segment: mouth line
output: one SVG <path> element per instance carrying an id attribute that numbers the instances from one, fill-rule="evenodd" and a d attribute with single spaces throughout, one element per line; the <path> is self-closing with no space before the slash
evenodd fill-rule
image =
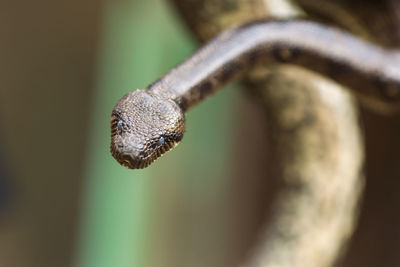
<path id="1" fill-rule="evenodd" d="M 111 153 L 116 160 L 123 166 L 130 169 L 142 169 L 147 167 L 148 166 L 157 159 L 175 147 L 176 147 L 177 143 L 178 142 L 166 142 L 166 143 L 157 149 L 152 151 L 151 153 L 144 157 L 138 157 L 132 156 L 132 154 L 124 152 L 118 152 L 114 147 L 112 142 L 111 149 Z"/>

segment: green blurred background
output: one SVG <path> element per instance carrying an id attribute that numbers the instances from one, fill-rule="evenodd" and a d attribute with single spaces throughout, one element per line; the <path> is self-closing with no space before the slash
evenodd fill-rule
<path id="1" fill-rule="evenodd" d="M 143 88 L 177 64 L 194 50 L 195 44 L 184 32 L 183 28 L 165 2 L 153 0 L 131 2 L 127 1 L 106 3 L 102 17 L 96 85 L 97 90 L 91 115 L 89 149 L 85 174 L 86 178 L 83 217 L 84 222 L 80 238 L 78 266 L 193 266 L 194 255 L 187 255 L 176 262 L 174 251 L 183 247 L 190 247 L 194 250 L 218 251 L 218 246 L 225 246 L 224 241 L 225 228 L 215 215 L 224 205 L 220 200 L 224 192 L 229 163 L 229 147 L 231 139 L 227 137 L 233 126 L 232 109 L 236 99 L 232 90 L 228 90 L 187 115 L 187 133 L 183 142 L 170 157 L 163 157 L 154 165 L 144 170 L 134 171 L 122 168 L 105 151 L 109 144 L 109 132 L 104 127 L 109 124 L 110 111 L 118 99 L 128 91 L 138 88 Z M 164 230 L 175 220 L 182 221 L 194 228 L 185 230 L 175 229 Z M 211 235 L 203 240 L 198 240 L 198 231 L 212 231 Z M 217 255 L 209 255 L 211 264 L 218 262 Z M 193 205 L 202 207 L 203 212 L 194 211 Z M 213 147 L 213 152 L 209 153 L 209 147 Z M 168 239 L 169 244 L 162 244 Z M 205 263 L 200 261 L 198 267 Z M 194 236 L 197 242 L 192 242 Z"/>
<path id="2" fill-rule="evenodd" d="M 186 57 L 196 48 L 197 44 L 168 3 L 160 0 L 78 1 L 49 0 L 29 1 L 1 0 L 0 8 L 0 266 L 15 267 L 61 267 L 65 266 L 88 267 L 189 267 L 236 266 L 243 261 L 254 243 L 268 209 L 274 180 L 265 178 L 269 158 L 265 135 L 267 128 L 262 117 L 262 111 L 234 86 L 217 94 L 188 113 L 185 138 L 177 148 L 145 170 L 133 171 L 120 167 L 109 153 L 109 120 L 112 107 L 123 94 L 137 88 L 144 88 Z M 358 229 L 350 247 L 353 256 L 340 263 L 344 266 L 377 266 L 384 257 L 386 263 L 398 262 L 396 248 L 400 247 L 400 234 L 389 230 L 398 227 L 400 216 L 392 216 L 400 204 L 398 158 L 389 152 L 398 151 L 400 142 L 392 143 L 400 134 L 400 126 L 397 118 L 384 118 L 363 111 L 367 121 L 367 151 L 373 151 L 367 158 L 367 172 L 373 178 L 368 180 L 366 198 Z"/>

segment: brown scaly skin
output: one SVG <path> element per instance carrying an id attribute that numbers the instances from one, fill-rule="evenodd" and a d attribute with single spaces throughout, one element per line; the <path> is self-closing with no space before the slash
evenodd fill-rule
<path id="1" fill-rule="evenodd" d="M 111 135 L 112 137 L 111 150 L 112 155 L 117 159 L 119 163 L 128 168 L 133 169 L 145 168 L 157 158 L 168 151 L 175 146 L 182 138 L 185 126 L 183 113 L 176 103 L 171 100 L 160 99 L 156 96 L 150 94 L 146 91 L 142 90 L 137 90 L 127 94 L 117 103 L 112 112 L 111 125 Z"/>
<path id="2" fill-rule="evenodd" d="M 300 20 L 277 20 L 273 21 L 258 21 L 225 31 L 194 54 L 184 62 L 144 90 L 129 93 L 120 100 L 114 108 L 111 121 L 111 154 L 124 166 L 133 169 L 146 167 L 157 158 L 169 150 L 181 140 L 184 132 L 184 112 L 225 85 L 240 77 L 256 65 L 276 63 L 288 63 L 298 65 L 317 72 L 342 84 L 359 94 L 382 102 L 386 102 L 398 109 L 400 98 L 400 60 L 397 54 L 360 40 L 341 30 L 312 22 Z"/>
<path id="3" fill-rule="evenodd" d="M 385 47 L 398 48 L 400 40 L 400 32 L 398 26 L 400 21 L 399 14 L 399 0 L 334 0 L 329 1 L 319 0 L 296 0 L 305 11 L 315 19 L 315 17 L 329 23 L 333 23 L 342 27 L 362 38 L 366 38 L 372 42 L 377 43 Z"/>

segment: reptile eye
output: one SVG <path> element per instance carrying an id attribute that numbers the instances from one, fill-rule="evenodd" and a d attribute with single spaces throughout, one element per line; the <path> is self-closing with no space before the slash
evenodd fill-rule
<path id="1" fill-rule="evenodd" d="M 117 124 L 117 127 L 120 132 L 122 130 L 122 126 L 123 122 L 122 120 L 119 120 Z"/>
<path id="2" fill-rule="evenodd" d="M 157 141 L 156 145 L 158 146 L 162 145 L 165 141 L 164 137 L 161 136 L 159 140 Z"/>

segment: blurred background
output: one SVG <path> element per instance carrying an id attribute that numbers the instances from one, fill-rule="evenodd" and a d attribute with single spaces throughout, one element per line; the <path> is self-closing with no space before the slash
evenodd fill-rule
<path id="1" fill-rule="evenodd" d="M 181 145 L 145 170 L 133 171 L 120 167 L 109 153 L 109 120 L 112 107 L 123 94 L 137 88 L 144 88 L 181 61 L 196 48 L 197 44 L 168 3 L 160 0 L 80 1 L 45 0 L 33 1 L 1 0 L 0 6 L 0 266 L 15 267 L 61 267 L 66 266 L 89 267 L 120 267 L 235 266 L 244 260 L 257 235 L 269 207 L 270 191 L 274 184 L 273 177 L 265 178 L 265 163 L 270 158 L 264 136 L 267 129 L 260 110 L 237 86 L 232 86 L 187 113 L 187 131 Z M 400 248 L 400 193 L 400 155 L 400 121 L 398 117 L 385 117 L 364 111 L 367 153 L 367 185 L 360 220 L 349 251 L 339 266 L 399 266 L 400 260 L 397 252 Z"/>

